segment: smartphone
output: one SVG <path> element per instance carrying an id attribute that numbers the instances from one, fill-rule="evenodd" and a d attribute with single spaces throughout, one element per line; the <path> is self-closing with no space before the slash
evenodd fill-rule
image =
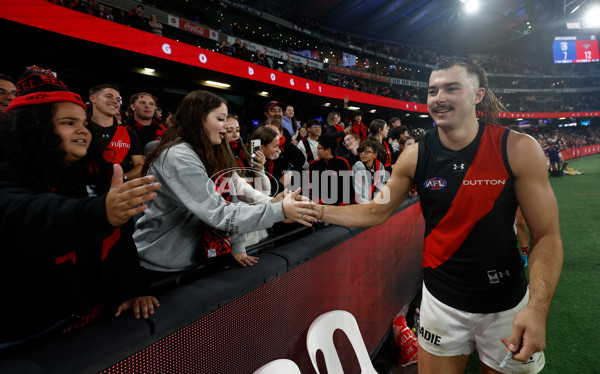
<path id="1" fill-rule="evenodd" d="M 256 151 L 261 149 L 261 143 L 260 139 L 255 139 L 251 140 L 251 155 L 253 158 L 256 157 L 255 152 Z"/>

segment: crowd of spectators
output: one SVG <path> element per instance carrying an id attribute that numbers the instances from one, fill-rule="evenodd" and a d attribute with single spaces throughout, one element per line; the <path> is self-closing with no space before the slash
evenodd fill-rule
<path id="1" fill-rule="evenodd" d="M 538 97 L 523 96 L 514 94 L 506 94 L 500 96 L 503 103 L 509 112 L 532 112 L 536 113 L 545 112 L 555 113 L 576 112 L 596 111 L 600 109 L 600 97 L 591 95 L 565 94 L 561 96 L 546 95 Z"/>
<path id="2" fill-rule="evenodd" d="M 192 17 L 198 22 L 203 22 L 211 27 L 228 30 L 238 38 L 233 44 L 226 41 L 213 45 L 205 42 L 204 46 L 224 54 L 315 81 L 352 89 L 358 91 L 422 104 L 426 103 L 426 88 L 398 85 L 341 74 L 279 59 L 248 49 L 246 40 L 259 43 L 269 42 L 274 47 L 289 52 L 294 52 L 292 46 L 283 44 L 279 38 L 265 38 L 267 25 L 257 27 L 252 31 L 237 21 L 225 26 L 221 17 L 207 17 L 213 13 L 220 15 L 227 11 L 218 4 L 207 4 L 207 14 Z M 273 4 L 257 1 L 252 6 L 293 22 L 301 28 L 306 28 L 313 32 L 315 37 L 321 36 L 346 44 L 351 44 L 372 52 L 393 56 L 413 67 L 390 66 L 389 62 L 378 63 L 376 57 L 371 56 L 372 63 L 368 66 L 359 64 L 352 68 L 388 77 L 424 82 L 428 79 L 429 72 L 427 66 L 446 56 L 455 55 L 470 56 L 468 52 L 437 48 L 425 48 L 364 38 L 325 26 L 313 19 L 292 14 L 286 9 Z M 491 77 L 492 88 L 544 89 L 592 86 L 599 80 L 579 79 L 569 79 L 556 82 L 548 78 L 543 79 L 529 78 L 512 79 L 504 76 L 519 71 L 521 76 L 538 76 L 559 74 L 556 68 L 541 65 L 534 62 L 507 56 L 502 56 L 492 53 L 471 55 L 481 60 Z M 94 0 L 48 0 L 81 12 L 124 24 L 163 36 L 165 27 L 152 15 L 148 19 L 144 14 L 144 7 L 140 4 L 128 11 L 119 9 L 115 10 Z M 599 99 L 594 96 L 577 95 L 566 104 L 556 96 L 548 98 L 549 93 L 539 94 L 522 93 L 506 96 L 507 106 L 511 110 L 522 112 L 528 111 L 543 112 L 599 110 L 600 105 Z M 277 24 L 271 26 L 271 34 L 280 33 L 293 34 L 292 30 L 285 30 Z M 340 56 L 342 51 L 338 48 L 335 52 Z M 262 32 L 254 32 L 262 28 Z M 363 52 L 365 56 L 370 52 Z"/>
<path id="3" fill-rule="evenodd" d="M 527 129 L 525 132 L 535 137 L 543 148 L 544 148 L 551 144 L 555 144 L 559 145 L 561 149 L 573 148 L 600 144 L 600 129 L 589 127 L 581 127 L 577 128 L 567 127 L 566 128 L 552 129 L 541 129 L 537 128 L 531 129 Z"/>
<path id="4" fill-rule="evenodd" d="M 234 265 L 253 266 L 259 259 L 246 254 L 247 239 L 244 234 L 267 228 L 272 236 L 278 236 L 301 223 L 309 226 L 317 221 L 309 198 L 300 198 L 294 184 L 307 184 L 304 194 L 322 203 L 343 204 L 370 201 L 389 176 L 380 166 L 391 163 L 381 143 L 389 149 L 387 124 L 381 120 L 382 126 L 369 137 L 362 130 L 356 156 L 334 136 L 321 134 L 323 124 L 316 120 L 299 121 L 291 106 L 275 101 L 265 104 L 265 119 L 244 143 L 239 137 L 239 123 L 228 120 L 227 101 L 207 91 L 193 91 L 184 98 L 174 116 L 164 119 L 159 114 L 158 97 L 141 90 L 123 102 L 119 88 L 108 84 L 91 87 L 85 96 L 72 92 L 50 71 L 32 65 L 17 81 L 6 75 L 0 76 L 1 93 L 0 131 L 3 135 L 0 150 L 3 186 L 0 203 L 3 222 L 12 221 L 2 231 L 27 232 L 34 241 L 22 240 L 14 261 L 28 268 L 15 267 L 5 274 L 4 285 L 17 276 L 43 281 L 49 287 L 43 288 L 33 281 L 11 291 L 28 295 L 31 302 L 43 300 L 48 307 L 43 318 L 33 318 L 34 309 L 26 303 L 20 308 L 12 308 L 7 321 L 35 320 L 35 324 L 15 323 L 0 342 L 0 350 L 31 344 L 40 336 L 59 335 L 84 326 L 98 318 L 116 317 L 131 308 L 137 318 L 147 318 L 160 303 L 150 294 L 159 288 L 148 288 L 145 279 L 157 284 L 174 275 L 207 267 L 219 270 Z M 229 171 L 232 167 L 262 175 L 276 176 L 259 189 L 255 178 L 249 181 Z M 354 197 L 352 166 L 361 170 L 361 200 Z M 70 252 L 72 245 L 64 246 L 64 234 L 73 227 L 79 228 L 75 248 Z M 297 146 L 308 142 L 301 135 L 300 128 L 309 128 L 308 134 L 318 146 L 301 151 Z M 27 160 L 33 160 L 27 170 L 29 178 L 23 178 L 19 169 Z M 284 114 L 297 140 L 281 124 Z M 128 277 L 134 277 L 139 284 L 130 293 Z M 44 240 L 44 247 L 53 249 L 43 253 L 35 250 L 41 245 L 35 240 Z M 254 139 L 262 140 L 256 150 L 246 146 Z M 80 285 L 72 293 L 60 294 L 71 285 Z M 342 135 L 354 132 L 338 122 Z M 328 172 L 339 176 L 339 182 L 331 184 Z M 284 219 L 296 221 L 296 225 L 279 223 Z M 68 223 L 59 228 L 58 216 Z M 127 261 L 117 258 L 116 254 L 127 255 Z M 124 275 L 123 279 L 111 276 L 114 272 Z M 295 192 L 284 196 L 284 187 Z M 39 206 L 26 201 L 39 201 L 45 203 Z M 200 122 L 206 131 L 196 131 Z M 44 99 L 39 99 L 40 89 L 45 93 Z"/>

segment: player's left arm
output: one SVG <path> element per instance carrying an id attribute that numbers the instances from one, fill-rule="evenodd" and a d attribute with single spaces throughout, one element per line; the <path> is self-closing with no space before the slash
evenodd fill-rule
<path id="1" fill-rule="evenodd" d="M 548 179 L 545 155 L 537 141 L 528 135 L 511 132 L 508 139 L 508 160 L 515 176 L 515 191 L 518 202 L 530 231 L 531 242 L 530 253 L 528 261 L 530 289 L 529 301 L 526 307 L 515 315 L 510 341 L 503 340 L 507 346 L 511 344 L 515 347 L 514 359 L 526 362 L 533 353 L 541 351 L 545 348 L 546 322 L 552 298 L 561 272 L 563 261 L 563 250 L 560 234 L 557 202 Z"/>

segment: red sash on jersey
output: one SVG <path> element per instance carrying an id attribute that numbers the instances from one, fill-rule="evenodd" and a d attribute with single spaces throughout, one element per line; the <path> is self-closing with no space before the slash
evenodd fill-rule
<path id="1" fill-rule="evenodd" d="M 477 152 L 447 213 L 425 239 L 424 250 L 423 267 L 435 268 L 441 265 L 451 257 L 462 244 L 478 221 L 491 211 L 497 199 L 505 185 L 501 183 L 479 186 L 470 185 L 468 181 L 508 180 L 509 176 L 502 158 L 502 137 L 506 128 L 498 126 L 486 125 Z M 477 187 L 476 193 L 472 190 Z"/>
<path id="2" fill-rule="evenodd" d="M 203 243 L 204 251 L 203 255 L 205 259 L 225 255 L 231 252 L 231 245 L 228 237 L 228 233 L 224 231 L 216 229 L 204 223 L 204 241 Z M 230 194 L 227 188 L 230 181 L 228 177 L 227 180 L 224 176 L 220 176 L 215 182 L 215 188 L 217 193 L 219 193 L 229 204 L 230 198 Z"/>
<path id="3" fill-rule="evenodd" d="M 127 129 L 123 126 L 118 125 L 114 135 L 109 144 L 102 154 L 103 157 L 107 162 L 115 164 L 121 164 L 129 152 L 131 148 L 131 140 Z"/>

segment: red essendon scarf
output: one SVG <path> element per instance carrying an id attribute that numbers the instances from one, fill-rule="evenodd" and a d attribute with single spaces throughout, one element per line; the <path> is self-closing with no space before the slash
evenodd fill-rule
<path id="1" fill-rule="evenodd" d="M 204 223 L 204 239 L 203 246 L 205 250 L 205 258 L 211 258 L 224 255 L 231 253 L 231 245 L 228 237 L 228 233 L 224 231 L 216 229 Z M 228 204 L 230 201 L 229 185 L 230 179 L 221 175 L 214 181 L 216 192 L 220 194 Z"/>

